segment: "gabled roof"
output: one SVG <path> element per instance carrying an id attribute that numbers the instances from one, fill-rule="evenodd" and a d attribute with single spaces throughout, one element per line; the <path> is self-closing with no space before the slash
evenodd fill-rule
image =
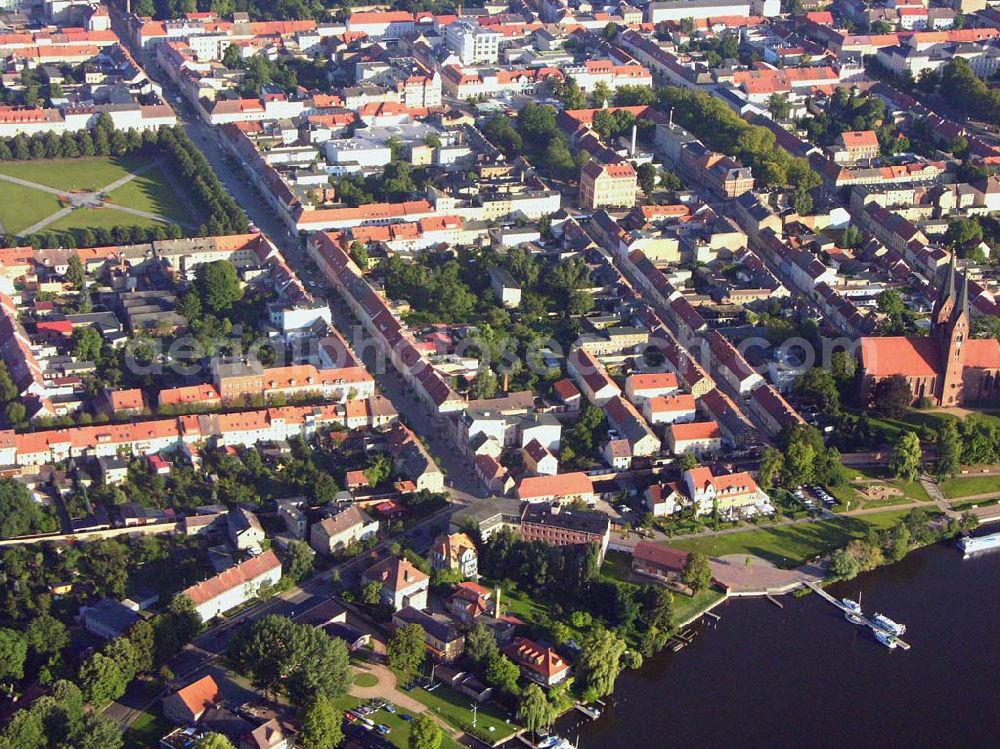
<path id="1" fill-rule="evenodd" d="M 207 675 L 178 690 L 175 694 L 194 716 L 199 716 L 208 708 L 220 701 L 221 694 L 218 686 L 211 675 Z"/>
<path id="2" fill-rule="evenodd" d="M 269 549 L 259 556 L 254 557 L 211 578 L 188 588 L 184 592 L 197 606 L 212 600 L 229 591 L 254 580 L 264 574 L 275 569 L 281 570 L 281 563 L 274 551 Z"/>
<path id="3" fill-rule="evenodd" d="M 594 490 L 592 480 L 585 472 L 573 472 L 550 476 L 524 477 L 516 488 L 518 499 L 528 500 L 551 497 L 559 497 L 592 494 Z"/>
<path id="4" fill-rule="evenodd" d="M 391 591 L 399 591 L 429 580 L 428 576 L 407 560 L 396 556 L 392 556 L 374 565 L 366 570 L 363 577 L 367 581 L 379 581 Z"/>

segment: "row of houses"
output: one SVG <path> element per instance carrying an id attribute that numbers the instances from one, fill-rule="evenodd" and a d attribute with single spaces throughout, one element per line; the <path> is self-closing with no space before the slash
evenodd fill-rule
<path id="1" fill-rule="evenodd" d="M 412 337 L 390 308 L 386 301 L 367 283 L 361 271 L 342 246 L 342 236 L 333 234 L 317 233 L 310 237 L 307 247 L 310 255 L 334 288 L 340 293 L 367 331 L 374 339 L 383 355 L 387 357 L 407 383 L 434 414 L 443 414 L 464 409 L 467 403 L 435 369 L 417 347 Z"/>

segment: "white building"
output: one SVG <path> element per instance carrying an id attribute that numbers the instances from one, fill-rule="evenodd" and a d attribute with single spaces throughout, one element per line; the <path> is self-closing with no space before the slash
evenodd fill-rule
<path id="1" fill-rule="evenodd" d="M 496 64 L 499 58 L 499 44 L 504 35 L 494 30 L 462 19 L 445 27 L 445 42 L 448 48 L 454 51 L 459 57 L 463 65 Z"/>
<path id="2" fill-rule="evenodd" d="M 269 550 L 260 555 L 226 570 L 211 578 L 188 588 L 183 593 L 189 597 L 195 605 L 195 609 L 203 622 L 207 622 L 220 615 L 258 596 L 262 588 L 275 585 L 281 580 L 282 568 L 281 563 L 273 550 Z"/>

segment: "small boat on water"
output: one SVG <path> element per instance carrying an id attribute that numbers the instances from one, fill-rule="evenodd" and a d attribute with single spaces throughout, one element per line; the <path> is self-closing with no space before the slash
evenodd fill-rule
<path id="1" fill-rule="evenodd" d="M 906 632 L 906 626 L 896 622 L 883 615 L 876 613 L 872 621 L 878 628 L 898 637 L 902 635 Z"/>
<path id="2" fill-rule="evenodd" d="M 898 638 L 894 635 L 886 631 L 878 629 L 873 630 L 878 642 L 890 649 L 895 649 L 898 644 Z"/>
<path id="3" fill-rule="evenodd" d="M 565 739 L 557 735 L 553 734 L 553 735 L 548 736 L 537 745 L 538 749 L 573 749 L 572 743 Z"/>
<path id="4" fill-rule="evenodd" d="M 859 602 L 846 598 L 842 598 L 841 602 L 846 610 L 850 613 L 861 615 L 863 614 L 861 606 Z"/>
<path id="5" fill-rule="evenodd" d="M 597 708 L 582 704 L 578 704 L 578 709 L 593 720 L 598 719 L 601 715 L 601 711 Z"/>

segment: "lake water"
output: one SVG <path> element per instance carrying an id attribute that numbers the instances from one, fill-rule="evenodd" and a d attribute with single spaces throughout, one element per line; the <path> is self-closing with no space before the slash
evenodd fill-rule
<path id="1" fill-rule="evenodd" d="M 830 588 L 834 596 L 861 597 L 864 610 L 870 615 L 880 612 L 908 626 L 904 639 L 913 646 L 909 651 L 887 649 L 875 641 L 869 629 L 850 625 L 836 608 L 815 595 L 780 598 L 783 609 L 761 599 L 733 599 L 714 610 L 723 617 L 719 623 L 702 627 L 693 645 L 649 660 L 641 670 L 620 676 L 614 702 L 596 722 L 572 719 L 573 726 L 559 725 L 560 733 L 585 749 L 646 749 L 650 747 L 982 747 L 1000 745 L 1000 551 L 965 560 L 954 546 L 937 545 L 911 554 L 902 562 Z"/>

